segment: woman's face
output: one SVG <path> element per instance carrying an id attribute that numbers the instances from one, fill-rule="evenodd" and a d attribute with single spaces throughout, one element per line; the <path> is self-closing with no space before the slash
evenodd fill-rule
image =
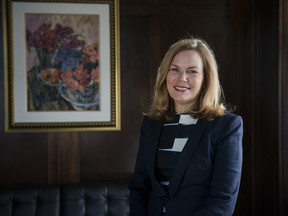
<path id="1" fill-rule="evenodd" d="M 174 108 L 175 112 L 181 113 L 185 113 L 196 101 L 202 85 L 204 77 L 203 70 L 203 63 L 201 58 L 198 52 L 194 50 L 186 50 L 180 52 L 175 55 L 171 63 L 166 79 L 167 88 L 170 96 L 174 102 Z"/>

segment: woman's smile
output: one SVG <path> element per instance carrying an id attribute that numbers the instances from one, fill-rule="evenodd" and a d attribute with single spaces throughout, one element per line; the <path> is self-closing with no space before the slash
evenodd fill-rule
<path id="1" fill-rule="evenodd" d="M 174 88 L 178 91 L 185 91 L 190 89 L 192 88 L 181 86 L 174 86 Z"/>

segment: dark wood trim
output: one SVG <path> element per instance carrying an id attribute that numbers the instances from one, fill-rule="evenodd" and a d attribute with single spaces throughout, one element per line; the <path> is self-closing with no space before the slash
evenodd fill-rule
<path id="1" fill-rule="evenodd" d="M 68 133 L 50 133 L 48 136 L 48 183 L 51 184 L 61 184 L 68 183 L 68 157 L 69 151 L 68 147 L 70 142 L 70 134 Z"/>
<path id="2" fill-rule="evenodd" d="M 57 151 L 56 147 L 57 143 L 54 142 L 54 138 L 52 136 L 48 136 L 48 152 L 47 150 L 48 158 L 48 183 L 49 185 L 53 185 L 57 183 L 58 182 L 57 177 Z"/>
<path id="3" fill-rule="evenodd" d="M 185 4 L 181 5 L 177 4 L 162 5 L 134 4 L 128 4 L 126 5 L 121 5 L 120 11 L 121 10 L 121 15 L 132 15 L 141 16 L 154 15 L 163 16 L 167 15 L 169 16 L 174 15 L 179 16 L 183 15 L 186 16 L 188 15 L 193 17 L 194 16 L 201 16 L 205 17 L 210 16 L 228 16 L 227 10 L 228 12 L 227 6 L 223 5 L 224 6 L 207 7 L 207 4 L 203 5 L 194 5 L 188 6 Z"/>
<path id="4" fill-rule="evenodd" d="M 161 61 L 162 56 L 161 55 L 161 35 L 160 31 L 161 25 L 160 21 L 159 16 L 150 16 L 149 21 L 150 27 L 150 49 L 149 62 L 150 62 L 149 66 L 150 74 L 150 95 L 152 94 L 154 86 L 154 82 L 156 78 L 157 70 Z"/>
<path id="5" fill-rule="evenodd" d="M 279 53 L 280 57 L 279 59 L 280 71 L 282 78 L 281 88 L 282 104 L 281 109 L 282 107 L 281 135 L 281 142 L 282 146 L 279 149 L 279 155 L 282 157 L 279 157 L 280 183 L 279 194 L 280 192 L 280 204 L 281 216 L 288 215 L 288 157 L 287 159 L 288 151 L 288 59 L 287 61 L 288 55 L 288 12 L 288 0 L 280 0 L 279 11 L 280 12 L 279 17 L 279 46 L 281 49 Z"/>
<path id="6" fill-rule="evenodd" d="M 81 153 L 80 144 L 80 134 L 79 132 L 77 133 L 71 133 L 70 139 L 71 141 L 69 146 L 68 159 L 68 182 L 71 183 L 76 183 L 80 182 L 80 157 Z"/>
<path id="7" fill-rule="evenodd" d="M 279 127 L 281 123 L 281 114 L 279 114 L 281 101 L 280 97 L 279 84 L 281 87 L 281 77 L 279 74 L 279 61 L 278 26 L 278 1 L 255 1 L 254 10 L 254 63 L 254 69 L 255 75 L 254 82 L 255 86 L 254 111 L 254 125 L 255 129 L 253 141 L 255 146 L 255 195 L 256 193 L 255 202 L 256 214 L 265 215 L 263 214 L 278 216 L 279 212 L 279 151 L 281 143 L 279 137 L 281 128 Z"/>
<path id="8" fill-rule="evenodd" d="M 75 133 L 50 133 L 48 136 L 48 184 L 52 185 L 53 184 L 76 183 L 80 182 L 80 137 L 79 133 L 73 132 Z"/>
<path id="9" fill-rule="evenodd" d="M 227 85 L 229 90 L 234 92 L 227 92 L 232 95 L 233 102 L 232 104 L 236 106 L 235 112 L 243 117 L 244 125 L 243 150 L 243 168 L 239 196 L 234 215 L 237 216 L 241 216 L 245 215 L 254 216 L 256 211 L 255 206 L 255 158 L 254 131 L 255 117 L 254 119 L 255 99 L 255 76 L 253 60 L 254 56 L 253 35 L 253 1 L 247 0 L 237 0 L 229 2 L 229 23 L 228 70 L 228 81 Z"/>

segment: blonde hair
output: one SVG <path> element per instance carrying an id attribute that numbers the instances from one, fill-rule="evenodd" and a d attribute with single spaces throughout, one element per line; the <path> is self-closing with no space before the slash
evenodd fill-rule
<path id="1" fill-rule="evenodd" d="M 224 97 L 219 79 L 217 63 L 213 51 L 204 40 L 196 38 L 189 38 L 180 40 L 171 46 L 165 55 L 158 69 L 156 81 L 154 88 L 154 93 L 151 106 L 150 111 L 147 115 L 151 117 L 151 118 L 168 120 L 173 116 L 174 110 L 174 103 L 167 90 L 166 79 L 172 60 L 176 54 L 184 50 L 194 50 L 198 52 L 202 60 L 204 77 L 197 103 L 186 112 L 190 113 L 194 117 L 204 119 L 208 119 L 210 120 L 223 115 L 227 109 L 223 103 L 224 101 Z"/>

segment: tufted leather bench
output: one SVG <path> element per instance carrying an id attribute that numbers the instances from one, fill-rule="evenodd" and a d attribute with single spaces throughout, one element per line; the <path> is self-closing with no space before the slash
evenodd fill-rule
<path id="1" fill-rule="evenodd" d="M 25 188 L 25 187 L 10 189 L 5 188 L 0 190 L 0 216 L 78 216 L 129 216 L 129 192 L 126 184 L 89 184 L 85 185 L 71 185 L 53 186 L 33 187 Z"/>

